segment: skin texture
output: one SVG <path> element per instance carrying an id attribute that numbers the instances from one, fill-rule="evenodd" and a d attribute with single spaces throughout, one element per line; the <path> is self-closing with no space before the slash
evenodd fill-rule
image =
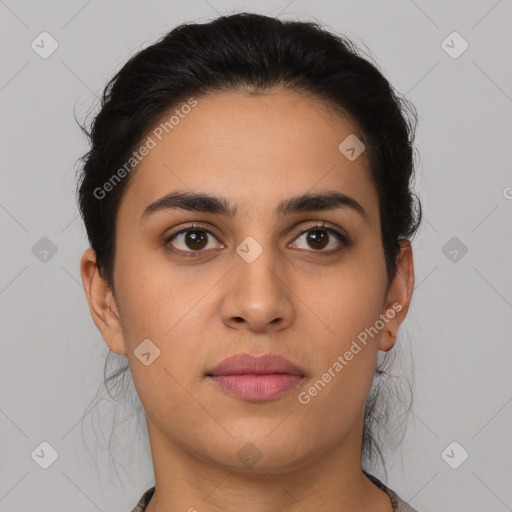
<path id="1" fill-rule="evenodd" d="M 114 293 L 98 272 L 94 251 L 88 249 L 81 259 L 81 273 L 93 320 L 113 353 L 127 355 L 139 397 L 145 409 L 157 488 L 147 512 L 178 510 L 221 511 L 303 511 L 330 510 L 391 512 L 390 499 L 361 473 L 361 455 L 364 403 L 372 382 L 379 350 L 387 351 L 393 348 L 398 327 L 407 314 L 414 284 L 412 245 L 403 241 L 398 274 L 388 287 L 381 238 L 377 191 L 369 178 L 366 152 L 351 162 L 339 150 L 337 145 L 358 128 L 317 100 L 293 91 L 276 88 L 263 95 L 250 95 L 243 91 L 208 94 L 148 153 L 133 172 L 117 213 Z M 269 402 L 250 402 L 227 394 L 205 377 L 205 372 L 227 357 L 240 352 L 280 354 L 306 370 L 301 386 Z M 161 211 L 140 221 L 143 210 L 156 199 L 176 190 L 221 195 L 238 208 L 235 218 L 184 210 Z M 298 213 L 279 220 L 274 211 L 278 203 L 295 195 L 336 190 L 356 199 L 365 209 L 369 222 L 350 208 Z M 299 403 L 298 394 L 318 380 L 359 335 L 397 302 L 402 308 L 307 405 Z M 192 222 L 212 231 L 196 259 L 167 252 L 164 240 Z M 325 221 L 346 231 L 352 243 L 346 247 L 331 233 L 326 247 L 309 243 L 307 229 Z M 144 339 L 150 339 L 160 350 L 160 356 L 146 367 L 133 352 Z M 264 249 L 259 258 L 248 264 L 235 250 L 250 235 Z M 249 468 L 237 454 L 248 442 L 255 446 L 262 458 Z M 189 253 L 195 250 L 182 235 L 166 245 Z M 328 255 L 324 252 L 338 247 L 340 252 Z"/>

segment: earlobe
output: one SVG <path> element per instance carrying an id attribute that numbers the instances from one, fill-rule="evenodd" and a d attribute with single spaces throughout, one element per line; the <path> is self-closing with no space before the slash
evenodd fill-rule
<path id="1" fill-rule="evenodd" d="M 398 322 L 395 320 L 388 322 L 381 335 L 379 343 L 379 349 L 386 352 L 392 349 L 396 343 L 397 337 Z"/>
<path id="2" fill-rule="evenodd" d="M 82 257 L 80 267 L 83 284 L 92 318 L 95 324 L 101 333 L 103 338 L 111 350 L 117 354 L 126 354 L 125 344 L 122 332 L 119 311 L 111 289 L 107 282 L 101 275 L 97 266 L 96 255 L 94 250 L 90 248 L 85 251 Z"/>

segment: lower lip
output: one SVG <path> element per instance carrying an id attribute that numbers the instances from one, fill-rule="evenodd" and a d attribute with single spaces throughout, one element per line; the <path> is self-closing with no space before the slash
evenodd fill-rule
<path id="1" fill-rule="evenodd" d="M 263 374 L 259 375 L 251 374 L 244 374 L 242 375 L 234 375 L 210 376 L 211 379 L 225 391 L 246 400 L 259 401 L 267 401 L 275 398 L 298 386 L 303 379 L 303 377 L 297 375 L 283 374 Z"/>

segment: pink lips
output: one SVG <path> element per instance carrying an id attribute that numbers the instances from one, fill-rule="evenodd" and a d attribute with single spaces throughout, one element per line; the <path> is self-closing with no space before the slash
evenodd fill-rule
<path id="1" fill-rule="evenodd" d="M 281 356 L 270 354 L 256 356 L 246 353 L 232 356 L 224 360 L 212 370 L 207 373 L 208 377 L 225 391 L 246 400 L 255 401 L 264 401 L 271 400 L 298 386 L 305 376 L 304 371 Z"/>

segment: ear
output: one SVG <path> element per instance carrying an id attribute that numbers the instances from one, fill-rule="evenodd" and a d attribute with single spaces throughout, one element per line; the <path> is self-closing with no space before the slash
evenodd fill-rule
<path id="1" fill-rule="evenodd" d="M 113 294 L 108 283 L 101 275 L 97 266 L 95 250 L 91 249 L 86 250 L 81 259 L 80 267 L 82 280 L 92 318 L 106 343 L 113 352 L 117 354 L 126 354 L 126 350 L 117 305 Z"/>
<path id="2" fill-rule="evenodd" d="M 390 284 L 386 296 L 385 312 L 388 319 L 386 326 L 383 330 L 380 340 L 379 349 L 384 351 L 388 351 L 392 349 L 397 339 L 398 328 L 407 315 L 414 287 L 414 274 L 413 253 L 411 243 L 405 239 L 400 242 L 401 248 L 397 260 L 397 271 L 396 275 Z"/>

